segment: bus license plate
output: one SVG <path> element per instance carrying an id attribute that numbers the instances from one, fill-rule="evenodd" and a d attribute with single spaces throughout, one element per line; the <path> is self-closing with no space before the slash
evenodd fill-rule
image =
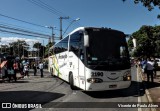
<path id="1" fill-rule="evenodd" d="M 109 88 L 116 88 L 118 86 L 116 85 L 109 85 Z"/>

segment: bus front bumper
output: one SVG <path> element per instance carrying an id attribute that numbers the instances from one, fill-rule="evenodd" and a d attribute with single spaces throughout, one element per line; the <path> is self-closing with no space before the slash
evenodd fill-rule
<path id="1" fill-rule="evenodd" d="M 90 83 L 86 82 L 86 89 L 84 90 L 89 91 L 96 91 L 111 90 L 122 89 L 129 88 L 131 84 L 131 81 L 120 81 L 116 82 L 109 82 L 95 83 Z"/>

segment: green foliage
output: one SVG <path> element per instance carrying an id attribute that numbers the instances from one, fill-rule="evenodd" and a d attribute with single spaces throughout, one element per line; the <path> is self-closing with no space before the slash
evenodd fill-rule
<path id="1" fill-rule="evenodd" d="M 144 7 L 148 8 L 149 11 L 153 10 L 156 6 L 157 7 L 160 9 L 160 0 L 134 0 L 134 3 L 137 4 L 142 3 Z M 158 15 L 157 18 L 160 19 L 160 15 Z M 122 0 L 124 2 L 127 0 Z"/>
<path id="2" fill-rule="evenodd" d="M 45 53 L 46 47 L 41 44 L 41 43 L 38 42 L 34 44 L 33 47 L 34 48 L 38 49 L 39 50 L 37 56 L 38 54 L 40 58 L 41 57 L 45 56 Z"/>
<path id="3" fill-rule="evenodd" d="M 17 40 L 17 41 L 10 43 L 9 44 L 10 47 L 9 54 L 18 56 L 21 57 L 24 53 L 25 56 L 29 54 L 27 54 L 27 48 L 28 50 L 29 46 L 24 40 Z"/>
<path id="4" fill-rule="evenodd" d="M 134 50 L 134 55 L 137 56 L 145 56 L 149 57 L 152 56 L 156 56 L 160 57 L 160 26 L 147 26 L 145 25 L 143 26 L 137 31 L 132 34 L 132 37 L 136 39 L 137 43 L 137 46 L 135 52 Z M 128 42 L 129 48 L 130 49 L 134 48 L 133 47 L 132 38 L 130 38 Z"/>
<path id="5" fill-rule="evenodd" d="M 46 46 L 45 55 L 47 56 L 49 53 L 50 46 L 51 48 L 53 46 L 52 42 L 49 42 Z"/>

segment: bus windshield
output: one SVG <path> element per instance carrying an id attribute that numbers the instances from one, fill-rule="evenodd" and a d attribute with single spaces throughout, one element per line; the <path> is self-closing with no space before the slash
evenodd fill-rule
<path id="1" fill-rule="evenodd" d="M 89 47 L 87 47 L 86 51 L 87 63 L 88 67 L 95 70 L 121 70 L 130 68 L 130 64 L 129 57 L 128 49 L 124 33 L 118 31 L 105 29 L 88 29 L 87 32 L 89 36 Z"/>

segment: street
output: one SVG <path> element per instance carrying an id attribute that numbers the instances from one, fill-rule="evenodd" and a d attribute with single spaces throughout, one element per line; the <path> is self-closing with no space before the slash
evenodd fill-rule
<path id="1" fill-rule="evenodd" d="M 78 90 L 74 91 L 71 90 L 69 84 L 55 77 L 51 77 L 51 75 L 45 70 L 44 74 L 44 78 L 40 78 L 40 73 L 38 72 L 37 76 L 33 76 L 33 72 L 31 70 L 30 74 L 30 78 L 26 78 L 18 80 L 15 84 L 15 82 L 10 83 L 6 82 L 4 83 L 0 83 L 0 94 L 1 102 L 4 103 L 27 104 L 41 104 L 42 108 L 43 109 L 37 109 L 29 108 L 29 111 L 30 110 L 43 111 L 60 111 L 64 110 L 71 111 L 76 109 L 74 108 L 78 108 L 75 110 L 86 111 L 90 110 L 95 111 L 103 110 L 116 111 L 140 111 L 140 108 L 130 108 L 128 107 L 124 108 L 123 105 L 127 104 L 131 105 L 132 104 L 136 104 L 139 102 L 146 102 L 143 86 L 141 82 L 141 81 L 137 75 L 137 69 L 134 67 L 132 67 L 132 82 L 133 80 L 131 87 L 127 89 L 118 90 L 106 91 L 98 91 L 90 92 Z M 23 109 L 19 108 L 18 110 L 28 110 L 24 108 Z M 16 110 L 17 111 L 17 109 L 13 109 L 11 110 Z M 4 111 L 4 109 L 0 109 L 2 110 Z"/>

